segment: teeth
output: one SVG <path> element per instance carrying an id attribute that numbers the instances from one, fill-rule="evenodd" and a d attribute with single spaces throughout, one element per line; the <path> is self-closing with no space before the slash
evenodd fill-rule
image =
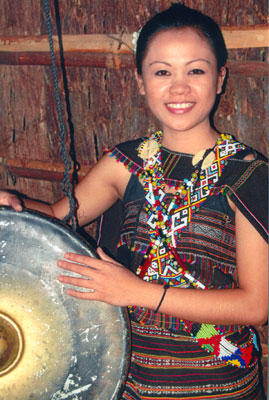
<path id="1" fill-rule="evenodd" d="M 167 106 L 171 108 L 178 109 L 184 109 L 192 106 L 194 104 L 192 103 L 168 103 Z"/>

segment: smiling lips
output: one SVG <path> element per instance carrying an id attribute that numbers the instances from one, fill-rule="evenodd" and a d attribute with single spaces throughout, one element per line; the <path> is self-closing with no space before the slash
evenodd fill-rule
<path id="1" fill-rule="evenodd" d="M 182 113 L 190 111 L 194 106 L 196 104 L 193 102 L 185 102 L 183 103 L 166 103 L 166 107 L 170 110 L 172 111 L 170 112 Z"/>
<path id="2" fill-rule="evenodd" d="M 187 103 L 168 103 L 166 104 L 168 108 L 179 109 L 186 109 L 191 107 L 195 104 L 192 102 L 187 102 L 189 103 L 185 102 Z"/>

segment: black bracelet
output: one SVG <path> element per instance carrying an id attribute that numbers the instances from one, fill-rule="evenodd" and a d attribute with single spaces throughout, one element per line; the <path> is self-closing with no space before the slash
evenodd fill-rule
<path id="1" fill-rule="evenodd" d="M 158 306 L 155 311 L 155 313 L 157 313 L 163 301 L 166 294 L 167 289 L 170 287 L 168 283 L 163 286 L 164 291 Z"/>

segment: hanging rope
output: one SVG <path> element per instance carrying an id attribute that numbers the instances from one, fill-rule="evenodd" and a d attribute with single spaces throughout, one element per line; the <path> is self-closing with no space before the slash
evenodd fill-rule
<path id="1" fill-rule="evenodd" d="M 49 0 L 43 0 L 46 18 L 46 22 L 48 33 L 50 52 L 51 59 L 52 63 L 52 69 L 57 109 L 58 119 L 60 127 L 60 131 L 59 133 L 61 141 L 60 153 L 62 158 L 64 162 L 64 174 L 62 183 L 62 187 L 64 194 L 69 198 L 69 204 L 70 212 L 63 220 L 64 223 L 71 219 L 73 231 L 76 231 L 77 227 L 76 208 L 76 200 L 73 193 L 73 189 L 70 181 L 70 177 L 69 173 L 72 168 L 71 162 L 68 160 L 65 139 L 66 134 L 65 130 L 65 126 L 63 120 L 63 116 L 58 82 L 57 71 L 54 48 L 52 33 L 52 26 L 50 16 Z"/>

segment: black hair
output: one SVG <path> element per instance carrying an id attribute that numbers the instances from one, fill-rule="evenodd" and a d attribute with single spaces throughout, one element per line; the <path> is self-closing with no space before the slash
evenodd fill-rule
<path id="1" fill-rule="evenodd" d="M 196 29 L 208 42 L 211 46 L 215 54 L 217 61 L 218 72 L 226 63 L 228 55 L 224 39 L 222 33 L 218 24 L 210 17 L 197 10 L 188 7 L 181 3 L 176 3 L 171 5 L 171 7 L 164 11 L 156 14 L 145 24 L 140 33 L 138 38 L 136 50 L 136 64 L 137 72 L 140 76 L 142 73 L 142 63 L 147 51 L 150 40 L 158 33 L 162 31 L 166 31 L 175 28 L 179 28 L 190 27 Z"/>

